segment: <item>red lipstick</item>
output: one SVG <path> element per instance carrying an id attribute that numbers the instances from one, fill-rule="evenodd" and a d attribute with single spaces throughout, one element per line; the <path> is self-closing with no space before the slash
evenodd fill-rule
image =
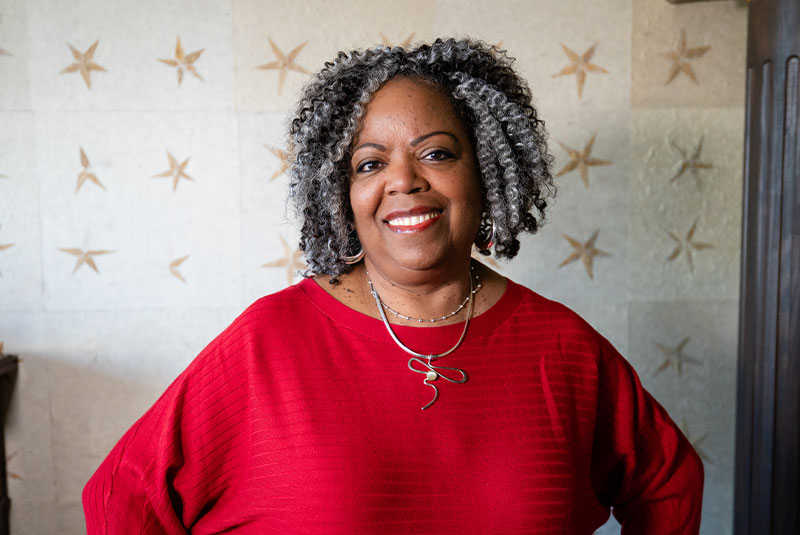
<path id="1" fill-rule="evenodd" d="M 403 233 L 421 231 L 435 224 L 438 220 L 441 214 L 440 210 L 428 207 L 416 207 L 405 211 L 395 211 L 388 214 L 384 221 L 391 230 Z"/>

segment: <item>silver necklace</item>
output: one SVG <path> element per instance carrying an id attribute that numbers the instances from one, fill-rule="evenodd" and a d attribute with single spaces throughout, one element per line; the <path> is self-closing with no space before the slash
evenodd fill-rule
<path id="1" fill-rule="evenodd" d="M 458 307 L 453 311 L 441 317 L 432 318 L 430 319 L 418 318 L 405 315 L 395 310 L 381 300 L 380 301 L 382 307 L 394 315 L 407 321 L 415 321 L 419 323 L 432 323 L 445 320 L 459 313 L 467 304 L 473 296 L 479 292 L 482 287 L 482 283 L 476 278 L 477 282 L 477 286 L 470 291 Z M 472 278 L 474 269 L 471 265 L 470 270 L 471 270 L 470 275 Z"/>
<path id="2" fill-rule="evenodd" d="M 429 381 L 434 381 L 440 377 L 450 382 L 461 384 L 465 383 L 468 378 L 466 372 L 460 369 L 452 367 L 435 366 L 432 361 L 450 354 L 456 350 L 464 340 L 474 309 L 474 299 L 468 299 L 469 305 L 467 316 L 462 333 L 455 345 L 445 352 L 437 354 L 425 354 L 419 353 L 409 348 L 401 342 L 392 329 L 385 314 L 382 301 L 372 283 L 369 273 L 365 270 L 367 275 L 369 289 L 376 302 L 377 307 L 384 324 L 391 337 L 399 347 L 412 356 L 408 362 L 408 366 L 411 371 L 425 375 L 424 384 L 434 389 L 434 398 L 420 409 L 424 410 L 428 408 L 438 399 L 438 388 Z M 450 370 L 459 374 L 461 378 L 457 379 L 445 375 L 441 370 Z M 473 285 L 472 278 L 470 274 L 470 291 L 468 297 L 473 296 Z M 425 369 L 414 368 L 415 363 L 422 365 Z"/>

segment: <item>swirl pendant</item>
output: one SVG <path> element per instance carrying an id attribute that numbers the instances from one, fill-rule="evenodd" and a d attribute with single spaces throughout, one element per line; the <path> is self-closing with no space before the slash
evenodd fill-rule
<path id="1" fill-rule="evenodd" d="M 474 299 L 469 299 L 469 305 L 464 327 L 461 335 L 455 345 L 445 352 L 437 354 L 422 354 L 411 349 L 402 343 L 393 331 L 384 311 L 384 307 L 381 299 L 374 287 L 367 271 L 367 279 L 370 292 L 375 300 L 379 313 L 388 332 L 395 343 L 403 350 L 412 356 L 408 362 L 408 366 L 413 372 L 425 375 L 424 384 L 434 389 L 434 398 L 420 410 L 428 409 L 438 398 L 438 388 L 430 383 L 440 377 L 452 383 L 462 384 L 466 382 L 468 378 L 466 372 L 458 368 L 439 366 L 435 366 L 431 361 L 450 354 L 456 350 L 464 340 L 474 309 Z M 442 373 L 441 370 L 449 370 L 459 374 L 461 379 L 455 379 Z M 470 273 L 470 296 L 473 296 L 473 279 Z M 414 368 L 414 362 L 422 365 L 424 369 Z"/>
<path id="2" fill-rule="evenodd" d="M 438 366 L 433 365 L 430 360 L 432 356 L 427 356 L 427 362 L 418 357 L 413 357 L 408 360 L 408 368 L 417 373 L 424 374 L 426 377 L 422 383 L 434 389 L 434 398 L 420 410 L 424 410 L 431 406 L 438 398 L 438 388 L 428 381 L 434 381 L 440 377 L 453 383 L 462 384 L 466 382 L 468 378 L 466 372 L 458 368 Z M 449 370 L 457 372 L 461 377 L 461 379 L 456 379 L 449 377 L 441 372 L 441 370 Z M 417 362 L 426 368 L 425 370 L 415 368 L 413 364 Z"/>

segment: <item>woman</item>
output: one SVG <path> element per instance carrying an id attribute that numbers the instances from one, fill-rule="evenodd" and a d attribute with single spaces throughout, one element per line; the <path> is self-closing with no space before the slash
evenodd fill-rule
<path id="1" fill-rule="evenodd" d="M 315 276 L 255 303 L 214 340 L 122 439 L 87 485 L 83 498 L 89 533 L 549 533 L 590 534 L 607 520 L 611 506 L 625 533 L 686 534 L 699 532 L 703 466 L 685 438 L 611 345 L 571 311 L 516 284 L 470 258 L 472 245 L 510 259 L 519 249 L 518 233 L 536 231 L 553 188 L 543 126 L 530 104 L 530 91 L 503 54 L 476 41 L 450 39 L 410 50 L 382 48 L 340 55 L 307 84 L 291 127 L 293 164 L 290 194 L 303 221 L 300 245 Z"/>

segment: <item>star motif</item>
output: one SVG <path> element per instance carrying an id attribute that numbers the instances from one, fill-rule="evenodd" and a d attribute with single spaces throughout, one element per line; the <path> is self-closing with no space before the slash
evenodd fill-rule
<path id="1" fill-rule="evenodd" d="M 706 249 L 713 248 L 713 245 L 706 243 L 694 241 L 694 235 L 697 225 L 697 221 L 696 219 L 684 238 L 680 238 L 674 233 L 666 229 L 667 234 L 678 244 L 667 259 L 667 261 L 671 261 L 678 257 L 685 250 L 688 264 L 693 273 L 693 269 L 692 250 L 701 251 Z"/>
<path id="2" fill-rule="evenodd" d="M 77 194 L 81 187 L 87 180 L 93 182 L 102 189 L 105 190 L 105 188 L 94 173 L 91 172 L 89 160 L 81 146 L 80 149 L 80 159 L 83 170 L 78 174 L 77 183 L 75 194 Z"/>
<path id="3" fill-rule="evenodd" d="M 402 48 L 407 49 L 410 47 L 411 41 L 415 33 L 410 33 L 404 41 L 397 45 Z M 388 39 L 383 33 L 378 33 L 381 37 L 383 44 L 387 47 L 392 48 L 394 47 Z"/>
<path id="4" fill-rule="evenodd" d="M 298 249 L 292 250 L 282 236 L 279 236 L 284 252 L 284 257 L 274 261 L 263 264 L 262 267 L 267 268 L 286 267 L 287 283 L 291 285 L 293 278 L 297 275 L 298 271 L 304 271 L 308 266 L 301 260 L 303 253 Z"/>
<path id="5" fill-rule="evenodd" d="M 713 462 L 709 455 L 701 449 L 700 445 L 708 437 L 708 432 L 699 437 L 693 437 L 690 435 L 688 425 L 684 417 L 682 420 L 681 429 L 683 433 L 689 441 L 693 448 L 701 459 L 707 462 L 711 463 Z"/>
<path id="6" fill-rule="evenodd" d="M 276 57 L 276 60 L 256 67 L 257 69 L 270 70 L 278 70 L 278 94 L 282 91 L 287 71 L 292 70 L 300 73 L 309 74 L 307 70 L 295 63 L 295 59 L 301 50 L 308 42 L 307 40 L 291 50 L 288 54 L 284 54 L 270 38 L 268 38 L 272 50 Z"/>
<path id="7" fill-rule="evenodd" d="M 702 136 L 691 154 L 679 147 L 671 140 L 670 145 L 680 154 L 681 159 L 676 166 L 677 170 L 676 174 L 672 177 L 671 182 L 676 181 L 688 170 L 699 187 L 700 183 L 697 169 L 710 169 L 714 166 L 709 163 L 700 162 L 700 154 L 702 150 L 703 142 Z"/>
<path id="8" fill-rule="evenodd" d="M 579 55 L 561 42 L 561 46 L 571 63 L 565 67 L 559 72 L 552 76 L 553 77 L 575 74 L 576 76 L 577 88 L 579 99 L 582 98 L 582 92 L 586 77 L 586 72 L 604 73 L 608 73 L 607 70 L 590 62 L 591 59 L 594 54 L 597 42 L 581 55 Z"/>
<path id="9" fill-rule="evenodd" d="M 194 63 L 204 51 L 204 49 L 197 50 L 186 55 L 183 50 L 179 36 L 176 43 L 175 54 L 174 59 L 163 59 L 159 58 L 158 61 L 177 69 L 177 73 L 178 85 L 180 86 L 183 80 L 184 70 L 190 73 L 202 81 L 204 81 L 203 77 L 199 74 L 195 68 Z"/>
<path id="10" fill-rule="evenodd" d="M 169 270 L 171 274 L 180 280 L 185 283 L 186 281 L 185 279 L 179 271 L 180 265 L 191 255 L 187 255 L 173 260 L 169 265 Z"/>
<path id="11" fill-rule="evenodd" d="M 7 474 L 10 478 L 15 479 L 23 480 L 24 478 L 18 474 L 8 470 Z M 6 465 L 10 464 L 10 462 L 17 454 L 17 452 L 12 452 L 6 456 Z M 2 354 L 2 343 L 0 343 L 0 354 Z"/>
<path id="12" fill-rule="evenodd" d="M 78 248 L 59 248 L 59 250 L 77 257 L 77 261 L 74 269 L 72 273 L 74 274 L 81 266 L 85 264 L 92 268 L 95 272 L 99 274 L 99 271 L 94 261 L 93 256 L 113 253 L 116 251 L 110 250 L 85 250 Z"/>
<path id="13" fill-rule="evenodd" d="M 265 149 L 266 148 L 279 160 L 280 164 L 279 168 L 273 173 L 269 180 L 270 182 L 285 173 L 288 169 L 290 165 L 287 152 L 279 148 L 264 145 Z"/>
<path id="14" fill-rule="evenodd" d="M 660 350 L 663 356 L 664 360 L 655 373 L 658 374 L 670 367 L 675 366 L 678 376 L 682 378 L 683 365 L 688 364 L 701 365 L 700 361 L 683 353 L 684 349 L 690 340 L 690 337 L 685 337 L 676 347 L 670 347 L 658 342 L 653 342 L 656 347 Z"/>
<path id="15" fill-rule="evenodd" d="M 690 78 L 695 84 L 699 84 L 693 69 L 689 61 L 703 56 L 712 47 L 708 46 L 703 46 L 692 48 L 687 48 L 685 29 L 681 29 L 680 37 L 678 41 L 677 50 L 660 54 L 672 60 L 672 64 L 666 81 L 664 85 L 668 85 L 682 72 Z"/>
<path id="16" fill-rule="evenodd" d="M 91 71 L 106 71 L 106 69 L 93 61 L 93 57 L 99 41 L 98 39 L 88 48 L 86 52 L 81 53 L 70 44 L 68 44 L 73 56 L 76 61 L 64 69 L 60 74 L 71 73 L 79 71 L 89 89 L 91 89 L 91 80 L 90 75 Z"/>
<path id="17" fill-rule="evenodd" d="M 584 266 L 590 279 L 593 279 L 593 263 L 595 257 L 612 256 L 608 252 L 595 248 L 595 242 L 599 234 L 599 228 L 592 235 L 584 244 L 578 240 L 565 234 L 563 236 L 575 250 L 558 266 L 560 268 L 577 260 L 580 258 Z"/>
<path id="18" fill-rule="evenodd" d="M 591 138 L 582 151 L 579 151 L 570 147 L 559 141 L 558 142 L 562 149 L 568 153 L 570 159 L 555 176 L 559 177 L 577 168 L 579 170 L 580 176 L 586 188 L 589 188 L 588 173 L 588 168 L 592 166 L 611 165 L 614 162 L 592 158 L 591 155 L 592 148 L 596 138 L 596 132 Z"/>
<path id="19" fill-rule="evenodd" d="M 170 167 L 170 169 L 161 173 L 155 175 L 151 178 L 158 178 L 162 177 L 167 178 L 172 178 L 173 182 L 173 191 L 174 193 L 181 178 L 192 181 L 194 181 L 194 179 L 184 172 L 190 158 L 188 158 L 179 164 L 172 154 L 167 150 L 167 155 Z"/>
<path id="20" fill-rule="evenodd" d="M 11 243 L 9 244 L 0 244 L 0 251 L 2 251 L 10 248 L 14 246 L 16 244 Z M 2 276 L 2 272 L 0 272 L 0 276 Z"/>

